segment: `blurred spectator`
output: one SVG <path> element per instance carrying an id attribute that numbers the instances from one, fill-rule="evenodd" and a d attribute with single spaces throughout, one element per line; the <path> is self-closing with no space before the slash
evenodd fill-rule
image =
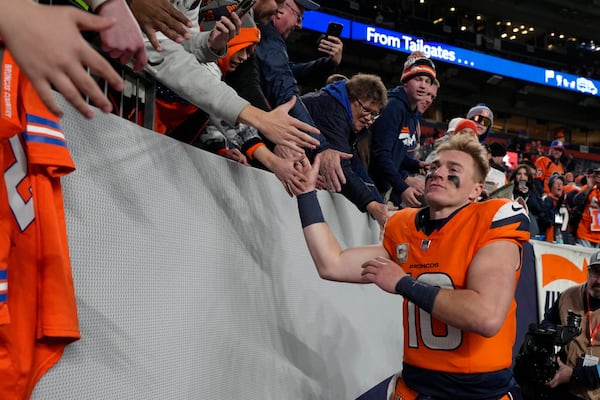
<path id="1" fill-rule="evenodd" d="M 420 148 L 421 140 L 421 121 L 425 113 L 433 103 L 437 96 L 440 85 L 440 83 L 436 78 L 433 83 L 430 87 L 424 99 L 418 102 L 417 109 L 418 113 L 417 116 L 418 120 L 417 131 L 417 147 L 415 150 L 415 154 L 414 158 L 419 159 L 423 158 L 422 152 Z"/>
<path id="2" fill-rule="evenodd" d="M 55 89 L 85 117 L 90 119 L 94 114 L 85 98 L 104 112 L 109 112 L 113 109 L 111 104 L 95 81 L 87 72 L 88 67 L 117 91 L 123 90 L 123 82 L 108 62 L 85 41 L 80 32 L 82 30 L 100 32 L 102 45 L 111 55 L 126 63 L 135 54 L 137 69 L 146 62 L 146 53 L 140 46 L 141 32 L 123 0 L 111 0 L 107 7 L 100 7 L 98 14 L 107 16 L 95 16 L 71 7 L 59 7 L 40 5 L 32 1 L 6 0 L 0 13 L 0 36 L 5 47 L 9 49 L 16 62 L 27 76 L 43 102 L 53 114 L 62 117 L 63 112 L 54 99 L 51 88 Z"/>
<path id="3" fill-rule="evenodd" d="M 586 178 L 584 174 L 579 174 L 575 177 L 574 182 L 579 190 L 581 190 L 582 186 L 584 186 L 586 182 Z"/>
<path id="4" fill-rule="evenodd" d="M 253 54 L 246 62 L 242 64 L 234 71 L 226 76 L 225 81 L 232 87 L 233 87 L 240 96 L 248 101 L 254 106 L 264 111 L 269 111 L 272 109 L 263 92 L 261 85 L 261 79 L 256 58 Z M 257 0 L 253 6 L 251 13 L 257 25 L 265 24 L 277 13 L 280 7 L 283 7 L 284 0 Z"/>
<path id="5" fill-rule="evenodd" d="M 226 54 L 227 42 L 238 33 L 241 22 L 237 14 L 228 12 L 234 4 L 230 1 L 214 0 L 210 3 L 213 8 L 227 10 L 219 15 L 213 14 L 215 28 L 208 32 L 202 32 L 198 29 L 199 7 L 188 9 L 186 4 L 178 2 L 174 4 L 194 23 L 194 27 L 189 29 L 192 38 L 180 44 L 165 37 L 159 40 L 162 51 L 158 52 L 148 40 L 146 47 L 149 55 L 149 65 L 146 70 L 161 83 L 190 103 L 209 114 L 224 120 L 232 127 L 241 122 L 255 127 L 274 143 L 282 144 L 300 152 L 303 147 L 314 147 L 318 145 L 318 141 L 303 132 L 317 133 L 316 129 L 289 116 L 288 111 L 295 104 L 293 100 L 270 112 L 265 112 L 251 105 L 237 94 L 233 89 L 209 72 L 199 63 L 215 61 Z"/>
<path id="6" fill-rule="evenodd" d="M 586 188 L 588 183 L 591 182 L 593 182 L 594 178 L 594 169 L 592 168 L 587 168 L 584 174 L 584 177 L 581 182 L 582 186 L 580 187 L 582 190 Z"/>
<path id="7" fill-rule="evenodd" d="M 505 169 L 500 163 L 502 163 L 502 159 L 506 153 L 505 147 L 496 142 L 489 145 L 485 144 L 483 145 L 486 150 L 488 161 L 490 165 L 490 168 L 484 182 L 484 197 L 494 191 L 505 185 L 507 183 L 507 179 Z"/>
<path id="8" fill-rule="evenodd" d="M 506 174 L 507 168 L 504 162 L 504 158 L 507 153 L 506 148 L 501 143 L 497 142 L 490 142 L 489 145 L 491 158 L 490 163 L 490 167 L 494 168 Z"/>
<path id="9" fill-rule="evenodd" d="M 565 173 L 565 169 L 561 160 L 564 150 L 564 145 L 562 141 L 555 140 L 551 143 L 548 155 L 538 157 L 535 162 L 536 168 L 536 176 L 535 180 L 538 190 L 542 193 L 550 193 L 549 180 L 554 174 L 560 174 L 561 176 Z M 563 177 L 563 184 L 564 182 L 564 175 Z"/>
<path id="10" fill-rule="evenodd" d="M 420 101 L 419 101 L 417 106 L 418 110 L 418 115 L 420 119 L 433 103 L 437 97 L 440 86 L 440 82 L 435 78 L 433 82 L 429 88 L 425 97 Z"/>
<path id="11" fill-rule="evenodd" d="M 574 175 L 572 172 L 568 172 L 566 173 L 565 174 L 565 185 L 564 189 L 566 194 L 567 194 L 572 191 L 579 191 L 580 189 L 576 184 L 574 179 Z"/>
<path id="12" fill-rule="evenodd" d="M 432 61 L 421 52 L 412 52 L 406 60 L 401 78 L 401 85 L 388 91 L 388 104 L 383 110 L 381 115 L 373 124 L 371 128 L 372 137 L 371 156 L 369 167 L 369 172 L 381 194 L 389 194 L 389 200 L 396 206 L 404 205 L 410 207 L 417 207 L 421 205 L 421 200 L 424 190 L 424 180 L 413 178 L 412 182 L 406 182 L 409 173 L 417 172 L 422 168 L 427 167 L 425 163 L 412 159 L 410 155 L 416 147 L 417 124 L 417 104 L 426 97 L 429 89 L 436 78 L 435 66 Z"/>
<path id="13" fill-rule="evenodd" d="M 545 155 L 541 146 L 541 142 L 534 140 L 526 144 L 525 153 L 524 151 L 523 158 L 526 159 L 535 164 L 536 161 L 538 157 Z"/>
<path id="14" fill-rule="evenodd" d="M 259 25 L 261 32 L 261 41 L 257 47 L 255 55 L 260 73 L 262 89 L 271 106 L 276 106 L 284 103 L 295 97 L 297 101 L 290 111 L 291 115 L 307 123 L 314 125 L 311 117 L 300 99 L 295 77 L 291 68 L 285 41 L 291 32 L 302 27 L 303 15 L 305 10 L 315 10 L 319 8 L 318 4 L 310 0 L 286 0 L 276 13 L 265 25 Z"/>
<path id="15" fill-rule="evenodd" d="M 514 184 L 513 191 L 513 199 L 518 201 L 527 209 L 530 220 L 530 232 L 532 238 L 539 234 L 539 228 L 537 220 L 541 209 L 541 195 L 536 189 L 534 183 L 534 170 L 526 164 L 519 164 L 511 173 L 509 181 Z"/>
<path id="16" fill-rule="evenodd" d="M 455 132 L 456 126 L 463 118 L 461 117 L 454 117 L 456 118 L 452 118 L 448 123 L 447 129 L 446 132 L 446 136 L 452 135 Z M 439 138 L 440 139 L 444 138 L 443 137 L 443 136 Z"/>
<path id="17" fill-rule="evenodd" d="M 346 81 L 349 79 L 348 77 L 342 74 L 336 74 L 338 73 L 328 76 L 325 82 L 326 85 L 336 82 L 341 80 Z"/>
<path id="18" fill-rule="evenodd" d="M 577 225 L 576 235 L 577 239 L 577 244 L 587 247 L 600 248 L 600 168 L 593 169 L 593 175 L 585 188 L 574 197 L 574 206 L 580 214 L 576 217 L 581 220 Z"/>
<path id="19" fill-rule="evenodd" d="M 563 174 L 556 174 L 550 177 L 548 184 L 550 188 L 549 193 L 545 194 L 542 199 L 542 206 L 540 212 L 540 217 L 538 221 L 540 224 L 540 230 L 545 230 L 546 237 L 546 241 L 562 244 L 565 243 L 574 244 L 574 239 L 569 232 L 569 214 L 568 207 L 565 200 L 564 187 L 565 180 Z"/>
<path id="20" fill-rule="evenodd" d="M 479 103 L 468 111 L 466 117 L 467 119 L 472 120 L 477 124 L 477 132 L 479 139 L 479 143 L 484 143 L 488 136 L 493 126 L 494 120 L 494 116 L 492 110 L 488 106 L 483 103 Z"/>
<path id="21" fill-rule="evenodd" d="M 437 154 L 436 150 L 438 146 L 445 142 L 455 135 L 467 135 L 476 140 L 478 139 L 477 132 L 477 127 L 474 121 L 459 117 L 455 117 L 448 123 L 448 127 L 445 135 L 435 141 L 434 146 L 434 150 L 430 152 L 425 161 L 427 163 L 432 162 L 435 158 Z"/>
<path id="22" fill-rule="evenodd" d="M 478 139 L 477 126 L 474 121 L 462 118 L 456 124 L 452 135 L 465 135 L 469 136 L 474 139 Z"/>
<path id="23" fill-rule="evenodd" d="M 342 161 L 342 166 L 346 180 L 346 184 L 342 185 L 341 193 L 351 201 L 363 212 L 367 211 L 383 228 L 388 216 L 388 209 L 360 160 L 357 154 L 356 143 L 360 136 L 366 134 L 367 129 L 378 115 L 387 102 L 386 88 L 378 75 L 358 74 L 346 81 L 341 80 L 325 86 L 321 91 L 308 93 L 302 97 L 305 105 L 313 117 L 318 129 L 325 135 L 331 147 L 342 152 L 354 154 L 352 159 Z"/>

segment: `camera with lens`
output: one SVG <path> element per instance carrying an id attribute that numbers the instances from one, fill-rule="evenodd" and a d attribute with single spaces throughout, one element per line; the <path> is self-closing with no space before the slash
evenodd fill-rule
<path id="1" fill-rule="evenodd" d="M 521 388 L 525 398 L 548 398 L 543 395 L 549 391 L 545 384 L 553 378 L 558 369 L 558 354 L 564 346 L 581 333 L 581 316 L 569 309 L 567 319 L 567 324 L 545 329 L 541 328 L 536 324 L 530 324 L 528 332 L 525 336 L 524 342 L 516 359 L 514 370 L 514 375 Z"/>

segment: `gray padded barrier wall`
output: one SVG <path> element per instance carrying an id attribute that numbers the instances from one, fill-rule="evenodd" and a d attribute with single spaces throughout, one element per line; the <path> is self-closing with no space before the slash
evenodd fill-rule
<path id="1" fill-rule="evenodd" d="M 62 123 L 78 170 L 63 180 L 69 239 L 82 339 L 67 347 L 62 360 L 41 379 L 32 397 L 37 400 L 60 399 L 171 399 L 353 399 L 402 367 L 402 298 L 381 292 L 376 286 L 332 283 L 319 279 L 304 242 L 294 199 L 288 197 L 278 180 L 267 172 L 248 168 L 167 138 L 110 115 L 98 115 L 91 121 L 85 120 L 61 100 L 67 114 Z M 379 226 L 338 194 L 319 193 L 325 216 L 344 247 L 379 241 Z"/>

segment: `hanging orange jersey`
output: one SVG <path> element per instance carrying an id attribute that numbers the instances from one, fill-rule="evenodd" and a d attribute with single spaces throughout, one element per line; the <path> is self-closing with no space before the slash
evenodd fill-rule
<path id="1" fill-rule="evenodd" d="M 0 399 L 17 399 L 28 398 L 40 377 L 59 360 L 67 344 L 80 337 L 72 276 L 69 258 L 60 177 L 75 170 L 58 120 L 44 105 L 26 77 L 5 49 L 0 55 L 2 59 L 2 83 L 0 102 L 0 235 L 0 377 Z"/>
<path id="2" fill-rule="evenodd" d="M 581 220 L 577 229 L 577 237 L 595 243 L 600 243 L 600 190 L 596 185 L 588 195 L 582 214 Z"/>
<path id="3" fill-rule="evenodd" d="M 490 243 L 501 240 L 513 242 L 521 247 L 523 242 L 529 240 L 529 220 L 522 206 L 516 203 L 502 198 L 468 205 L 458 211 L 440 228 L 427 235 L 420 227 L 420 221 L 428 210 L 405 209 L 394 214 L 387 222 L 383 244 L 393 260 L 399 263 L 413 278 L 442 288 L 459 290 L 467 287 L 466 281 L 471 261 L 480 249 Z M 430 370 L 453 373 L 482 373 L 495 371 L 510 367 L 512 360 L 511 350 L 515 339 L 516 327 L 516 305 L 514 301 L 499 332 L 493 337 L 487 338 L 471 332 L 463 331 L 443 323 L 405 299 L 403 303 L 404 349 L 404 362 L 413 366 Z M 520 266 L 514 271 L 518 280 Z"/>

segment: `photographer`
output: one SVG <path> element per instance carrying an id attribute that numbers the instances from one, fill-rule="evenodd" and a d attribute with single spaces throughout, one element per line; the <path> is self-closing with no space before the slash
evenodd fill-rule
<path id="1" fill-rule="evenodd" d="M 587 282 L 570 288 L 564 291 L 546 314 L 540 325 L 543 330 L 566 324 L 566 318 L 569 310 L 581 315 L 581 333 L 563 347 L 563 361 L 558 359 L 559 368 L 554 377 L 546 384 L 552 389 L 550 398 L 559 400 L 582 399 L 596 400 L 600 398 L 600 367 L 599 363 L 600 349 L 600 250 L 591 256 L 588 268 L 588 277 Z"/>

